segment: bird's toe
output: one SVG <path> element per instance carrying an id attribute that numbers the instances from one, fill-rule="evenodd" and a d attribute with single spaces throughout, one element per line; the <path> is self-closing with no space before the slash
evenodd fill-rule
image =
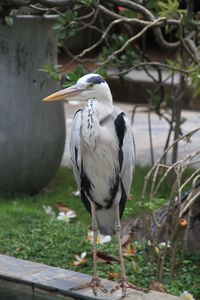
<path id="1" fill-rule="evenodd" d="M 126 292 L 128 288 L 131 289 L 138 291 L 140 291 L 144 293 L 148 293 L 149 291 L 149 289 L 139 287 L 133 284 L 128 282 L 126 278 L 121 278 L 118 282 L 118 284 L 112 289 L 110 293 L 113 293 L 119 289 L 123 290 L 122 291 L 122 295 L 125 296 L 126 294 Z"/>
<path id="2" fill-rule="evenodd" d="M 108 292 L 106 288 L 102 285 L 100 279 L 98 278 L 94 278 L 90 281 L 92 282 L 86 283 L 86 284 L 71 288 L 70 291 L 76 291 L 81 289 L 90 288 L 92 289 L 94 295 L 97 296 L 98 290 L 99 289 L 104 293 L 106 294 Z"/>

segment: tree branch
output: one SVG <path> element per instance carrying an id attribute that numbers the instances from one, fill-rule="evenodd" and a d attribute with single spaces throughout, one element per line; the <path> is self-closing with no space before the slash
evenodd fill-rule
<path id="1" fill-rule="evenodd" d="M 121 48 L 113 52 L 104 62 L 100 63 L 101 66 L 107 64 L 113 57 L 121 52 L 132 42 L 136 40 L 144 34 L 148 29 L 153 27 L 156 26 L 161 25 L 158 23 L 161 23 L 167 19 L 165 18 L 160 18 L 156 19 L 156 20 L 152 22 L 141 30 L 138 34 L 135 35 L 131 38 L 127 40 Z M 118 21 L 120 21 L 119 19 Z"/>
<path id="2" fill-rule="evenodd" d="M 153 22 L 156 20 L 153 14 L 146 8 L 145 7 L 134 2 L 132 2 L 128 0 L 110 0 L 110 2 L 114 3 L 114 4 L 122 6 L 122 7 L 130 9 L 140 13 L 144 15 L 147 20 Z M 174 42 L 167 42 L 164 38 L 163 36 L 160 28 L 153 28 L 154 35 L 158 45 L 164 48 L 171 49 L 177 49 L 180 45 L 180 41 Z"/>
<path id="3" fill-rule="evenodd" d="M 66 7 L 72 4 L 78 3 L 77 2 L 77 0 L 37 0 L 37 2 L 45 6 L 52 7 Z"/>
<path id="4" fill-rule="evenodd" d="M 121 76 L 126 74 L 131 71 L 135 69 L 140 68 L 144 66 L 156 66 L 162 68 L 167 69 L 181 73 L 185 74 L 187 75 L 192 73 L 200 68 L 200 63 L 193 68 L 194 69 L 187 70 L 176 67 L 175 67 L 171 65 L 166 64 L 157 62 L 143 62 L 136 64 L 125 70 L 121 71 L 117 73 L 116 72 L 108 74 L 110 75 L 108 76 L 114 76 L 118 75 Z"/>

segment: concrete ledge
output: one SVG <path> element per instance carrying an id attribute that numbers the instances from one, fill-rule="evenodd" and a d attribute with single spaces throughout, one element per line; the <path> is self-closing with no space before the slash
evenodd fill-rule
<path id="1" fill-rule="evenodd" d="M 113 300 L 122 299 L 121 294 L 121 290 L 111 295 L 100 294 L 96 298 L 90 289 L 81 290 L 76 292 L 69 291 L 70 288 L 85 283 L 91 280 L 91 276 L 69 270 L 65 270 L 60 268 L 52 267 L 46 265 L 23 260 L 4 255 L 0 255 L 0 300 L 37 300 L 75 299 L 108 299 Z M 133 291 L 128 291 L 127 296 L 123 298 L 125 300 L 131 299 L 138 300 L 176 300 L 181 298 L 174 296 L 151 291 L 148 295 L 141 292 Z M 102 279 L 102 282 L 109 291 L 116 283 L 111 281 Z"/>

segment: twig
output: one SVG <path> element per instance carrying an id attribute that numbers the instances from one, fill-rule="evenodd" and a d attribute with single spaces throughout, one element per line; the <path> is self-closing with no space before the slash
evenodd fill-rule
<path id="1" fill-rule="evenodd" d="M 82 52 L 75 56 L 73 58 L 68 64 L 66 64 L 64 69 L 66 69 L 78 58 L 80 58 L 84 56 L 88 53 L 90 52 L 102 43 L 102 42 L 105 38 L 106 36 L 113 26 L 122 22 L 122 20 L 118 19 L 119 20 L 115 20 L 109 24 L 109 25 L 98 41 L 89 47 L 83 50 Z"/>
<path id="2" fill-rule="evenodd" d="M 121 6 L 132 10 L 136 12 L 138 12 L 144 15 L 147 20 L 155 22 L 155 18 L 153 14 L 145 7 L 137 3 L 127 0 L 126 1 L 122 0 L 110 0 L 111 2 Z M 157 42 L 157 44 L 164 48 L 171 49 L 177 49 L 180 45 L 180 41 L 174 42 L 167 42 L 164 38 L 162 32 L 160 28 L 154 28 L 153 30 L 155 38 Z M 177 22 L 178 25 L 181 22 Z"/>
<path id="3" fill-rule="evenodd" d="M 136 40 L 144 34 L 147 30 L 151 28 L 159 25 L 167 19 L 162 17 L 157 19 L 156 20 L 145 27 L 138 33 L 132 37 L 127 40 L 120 49 L 119 49 L 115 51 L 104 61 L 98 64 L 102 66 L 106 64 L 115 56 L 120 53 L 131 43 Z M 115 20 L 117 21 L 121 21 L 121 19 L 119 20 Z"/>
<path id="4" fill-rule="evenodd" d="M 136 64 L 127 69 L 116 73 L 117 72 L 108 74 L 110 77 L 118 75 L 121 76 L 126 74 L 131 71 L 135 69 L 138 69 L 145 66 L 156 66 L 164 69 L 168 69 L 172 71 L 174 71 L 188 75 L 196 71 L 200 68 L 200 63 L 193 68 L 191 69 L 183 69 L 178 67 L 174 67 L 174 66 L 162 63 L 156 62 L 142 62 L 137 64 Z"/>

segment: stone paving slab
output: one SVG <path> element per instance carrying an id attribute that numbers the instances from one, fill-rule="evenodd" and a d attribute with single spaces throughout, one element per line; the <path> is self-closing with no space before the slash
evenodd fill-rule
<path id="1" fill-rule="evenodd" d="M 144 108 L 140 108 L 135 115 L 133 126 L 136 148 L 136 163 L 142 166 L 151 164 L 150 147 L 148 127 L 148 117 L 147 113 Z M 151 113 L 152 132 L 152 136 L 154 149 L 154 161 L 156 161 L 160 156 L 164 147 L 169 128 L 168 123 L 164 120 L 159 118 L 155 113 Z M 76 111 L 82 107 L 81 103 L 77 103 L 77 105 L 72 105 L 65 102 L 66 131 L 67 135 L 65 148 L 63 157 L 62 161 L 62 165 L 71 166 L 71 160 L 69 150 L 69 143 L 71 132 L 71 128 L 73 120 L 73 116 Z M 200 111 L 183 110 L 182 116 L 186 119 L 182 127 L 183 135 L 198 127 L 200 127 Z M 184 157 L 188 153 L 194 152 L 198 149 L 199 151 L 200 131 L 194 135 L 191 141 L 187 146 L 185 142 L 180 143 L 179 152 L 179 159 Z M 116 103 L 126 114 L 131 121 L 131 116 L 134 105 L 126 103 Z M 200 167 L 200 164 L 196 166 L 196 167 Z"/>
<path id="2" fill-rule="evenodd" d="M 111 295 L 109 294 L 105 296 L 105 294 L 99 293 L 97 297 L 94 296 L 91 289 L 87 289 L 74 292 L 68 291 L 71 287 L 86 283 L 91 280 L 91 276 L 69 270 L 65 270 L 60 268 L 47 266 L 47 265 L 27 261 L 4 255 L 0 255 L 0 300 L 42 300 L 46 299 L 50 300 L 63 299 L 108 299 L 113 300 L 122 299 L 121 291 L 117 291 Z M 146 294 L 142 292 L 133 291 L 129 291 L 126 297 L 123 297 L 124 300 L 134 299 L 135 300 L 177 300 L 182 298 L 174 296 L 166 294 L 151 291 L 150 293 Z M 116 283 L 108 280 L 102 279 L 102 282 L 109 291 Z"/>

